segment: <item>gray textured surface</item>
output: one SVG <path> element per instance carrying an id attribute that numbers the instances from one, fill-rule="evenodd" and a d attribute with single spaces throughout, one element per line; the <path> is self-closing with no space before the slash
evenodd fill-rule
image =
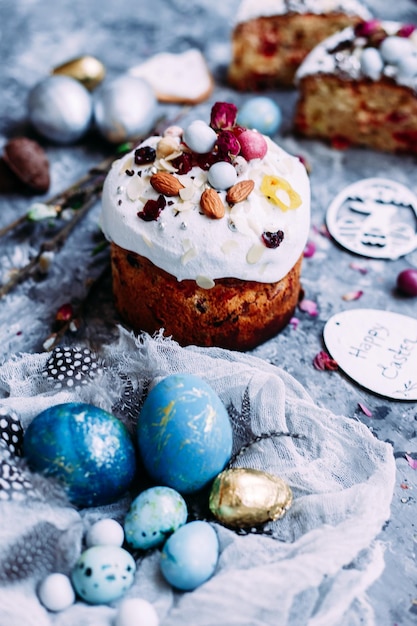
<path id="1" fill-rule="evenodd" d="M 392 514 L 381 534 L 386 546 L 386 570 L 370 591 L 380 625 L 409 625 L 417 623 L 417 577 L 415 532 L 417 475 L 404 458 L 404 452 L 417 452 L 417 404 L 390 401 L 366 392 L 339 372 L 319 372 L 311 366 L 315 354 L 323 348 L 322 333 L 326 321 L 336 312 L 359 307 L 389 310 L 416 317 L 417 304 L 415 299 L 398 298 L 394 289 L 396 275 L 406 266 L 417 266 L 417 251 L 397 261 L 364 261 L 341 249 L 328 239 L 316 234 L 317 254 L 304 262 L 303 283 L 307 298 L 318 302 L 319 314 L 315 319 L 299 312 L 300 324 L 296 331 L 289 327 L 275 339 L 254 351 L 256 355 L 283 367 L 303 384 L 318 404 L 340 414 L 364 421 L 379 439 L 392 442 L 397 465 L 397 482 L 392 505 Z M 158 51 L 180 51 L 197 46 L 205 54 L 216 80 L 216 88 L 210 100 L 186 113 L 186 118 L 206 117 L 214 100 L 244 101 L 249 95 L 235 93 L 224 84 L 224 70 L 230 56 L 230 30 L 238 0 L 218 1 L 154 0 L 150 3 L 107 0 L 84 2 L 80 0 L 0 0 L 0 93 L 0 148 L 13 136 L 32 133 L 26 121 L 26 99 L 28 91 L 54 67 L 71 58 L 87 53 L 99 57 L 107 67 L 109 76 L 115 76 Z M 57 256 L 49 274 L 26 281 L 0 301 L 0 359 L 18 352 L 41 351 L 43 342 L 50 333 L 57 307 L 70 300 L 75 304 L 85 299 L 90 280 L 97 278 L 106 266 L 106 251 L 92 258 L 91 251 L 99 237 L 97 204 Z M 284 123 L 276 139 L 291 152 L 304 155 L 312 166 L 312 225 L 320 229 L 329 203 L 344 186 L 363 177 L 385 176 L 405 184 L 416 193 L 415 158 L 391 156 L 355 149 L 337 152 L 320 143 L 295 140 L 291 132 L 291 117 L 296 94 L 290 91 L 269 94 L 283 107 Z M 46 198 L 70 185 L 90 168 L 112 152 L 112 148 L 94 134 L 72 146 L 62 147 L 43 142 L 51 164 L 52 185 Z M 115 338 L 117 317 L 112 307 L 109 276 L 105 274 L 85 303 L 82 327 L 76 336 L 66 336 L 67 341 L 86 341 L 96 348 Z M 34 228 L 24 227 L 0 241 L 1 257 L 0 273 L 3 282 L 11 269 L 23 265 L 36 250 L 49 228 L 44 223 Z M 394 3 L 374 0 L 368 5 L 381 18 L 417 21 L 417 3 L 412 0 L 398 0 Z M 16 194 L 0 197 L 0 227 L 25 213 L 33 199 Z M 361 288 L 365 294 L 358 302 L 344 302 L 341 294 Z M 367 266 L 369 272 L 363 275 L 349 268 L 352 260 Z M 357 408 L 360 401 L 374 413 L 372 418 L 367 417 Z M 171 117 L 178 113 L 177 106 L 160 107 Z"/>

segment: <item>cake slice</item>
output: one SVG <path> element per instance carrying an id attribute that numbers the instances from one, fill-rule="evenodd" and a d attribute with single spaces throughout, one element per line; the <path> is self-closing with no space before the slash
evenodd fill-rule
<path id="1" fill-rule="evenodd" d="M 280 86 L 289 86 L 293 84 L 295 72 L 308 53 L 320 42 L 332 34 L 352 25 L 371 19 L 371 15 L 365 6 L 357 0 L 243 0 L 240 6 L 232 33 L 232 58 L 228 73 L 229 84 L 240 90 L 251 91 Z"/>
<path id="2" fill-rule="evenodd" d="M 417 31 L 415 26 L 392 22 L 373 20 L 354 28 L 350 27 L 324 41 L 309 54 L 296 73 L 300 96 L 297 104 L 294 123 L 295 129 L 299 134 L 329 141 L 333 147 L 343 148 L 352 145 L 361 145 L 377 150 L 395 153 L 417 153 Z"/>

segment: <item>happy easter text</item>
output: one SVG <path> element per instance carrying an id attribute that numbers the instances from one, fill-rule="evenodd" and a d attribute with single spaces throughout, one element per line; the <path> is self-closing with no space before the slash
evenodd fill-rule
<path id="1" fill-rule="evenodd" d="M 417 346 L 417 336 L 415 339 L 403 338 L 398 347 L 387 347 L 384 345 L 390 334 L 389 329 L 379 324 L 375 324 L 362 339 L 358 345 L 350 347 L 349 354 L 357 358 L 366 360 L 368 356 L 374 348 L 386 348 L 386 356 L 381 363 L 376 363 L 383 378 L 394 380 L 400 375 L 401 371 L 407 364 L 411 356 L 413 351 Z"/>

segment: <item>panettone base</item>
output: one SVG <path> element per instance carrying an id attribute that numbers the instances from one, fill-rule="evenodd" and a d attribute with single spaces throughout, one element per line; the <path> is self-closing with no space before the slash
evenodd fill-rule
<path id="1" fill-rule="evenodd" d="M 215 286 L 210 289 L 202 289 L 192 280 L 179 281 L 173 276 L 158 268 L 145 258 L 111 243 L 111 257 L 114 299 L 116 308 L 124 322 L 136 332 L 145 331 L 151 334 L 160 329 L 164 329 L 164 334 L 171 337 L 181 345 L 215 346 L 239 351 L 250 350 L 274 336 L 287 325 L 299 300 L 302 257 L 283 279 L 275 283 L 260 283 L 228 278 L 215 281 Z"/>
<path id="2" fill-rule="evenodd" d="M 293 84 L 295 72 L 308 53 L 324 39 L 348 26 L 357 24 L 362 21 L 359 17 L 347 15 L 343 13 L 313 14 L 305 14 L 287 13 L 289 14 L 261 17 L 239 23 L 232 32 L 232 60 L 228 72 L 229 84 L 240 90 L 251 91 L 282 86 L 289 86 Z"/>
<path id="3" fill-rule="evenodd" d="M 324 139 L 330 142 L 332 146 L 342 148 L 351 145 L 365 146 L 382 151 L 396 153 L 404 152 L 417 154 L 417 95 L 406 87 L 398 85 L 390 79 L 354 81 L 327 74 L 317 74 L 304 76 L 299 83 L 300 98 L 297 104 L 294 122 L 296 132 L 307 137 Z"/>

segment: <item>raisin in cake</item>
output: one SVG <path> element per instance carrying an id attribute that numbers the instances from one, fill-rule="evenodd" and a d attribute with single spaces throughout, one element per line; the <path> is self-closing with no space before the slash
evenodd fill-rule
<path id="1" fill-rule="evenodd" d="M 110 242 L 115 305 L 123 320 L 134 330 L 152 333 L 160 329 L 183 345 L 217 346 L 238 350 L 251 349 L 275 335 L 288 324 L 299 299 L 301 262 L 309 231 L 310 213 L 310 189 L 308 176 L 302 162 L 259 133 L 236 125 L 237 108 L 229 103 L 217 103 L 213 106 L 210 123 L 197 119 L 184 128 L 170 127 L 163 136 L 151 136 L 136 149 L 115 162 L 105 181 L 102 199 L 102 229 Z"/>
<path id="2" fill-rule="evenodd" d="M 373 20 L 353 28 L 348 28 L 329 38 L 314 49 L 299 68 L 297 75 L 300 96 L 295 115 L 295 129 L 302 135 L 328 140 L 335 147 L 345 147 L 352 144 L 365 146 L 378 150 L 397 153 L 405 152 L 417 153 L 417 31 L 415 26 L 377 20 Z"/>
<path id="3" fill-rule="evenodd" d="M 228 78 L 231 85 L 240 90 L 250 91 L 279 86 L 288 86 L 293 84 L 295 72 L 307 54 L 322 40 L 346 27 L 370 19 L 371 15 L 366 7 L 357 0 L 242 0 L 232 32 L 232 58 L 228 73 Z"/>

